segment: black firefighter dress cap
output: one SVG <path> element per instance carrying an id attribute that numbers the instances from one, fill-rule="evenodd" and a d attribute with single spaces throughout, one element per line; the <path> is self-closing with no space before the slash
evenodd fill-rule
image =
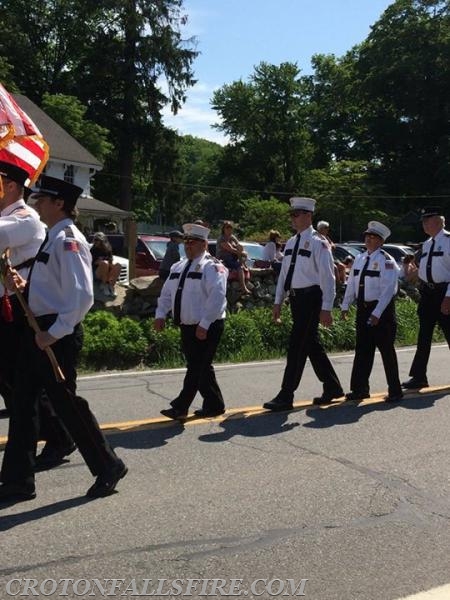
<path id="1" fill-rule="evenodd" d="M 420 219 L 421 219 L 432 216 L 438 216 L 442 214 L 442 212 L 441 207 L 435 206 L 431 206 L 429 207 L 425 207 L 420 210 Z"/>
<path id="2" fill-rule="evenodd" d="M 40 194 L 62 199 L 67 205 L 74 206 L 83 190 L 83 189 L 66 181 L 45 175 L 42 175 L 31 189 L 33 194 Z"/>
<path id="3" fill-rule="evenodd" d="M 0 161 L 0 175 L 9 179 L 17 183 L 22 186 L 24 186 L 25 182 L 29 177 L 27 171 L 18 166 L 4 161 Z"/>

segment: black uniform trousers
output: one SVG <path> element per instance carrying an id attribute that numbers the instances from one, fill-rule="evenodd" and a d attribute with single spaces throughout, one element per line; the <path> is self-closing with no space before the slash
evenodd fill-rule
<path id="1" fill-rule="evenodd" d="M 427 367 L 431 349 L 433 332 L 436 324 L 440 325 L 449 346 L 450 348 L 450 315 L 443 315 L 440 308 L 446 293 L 448 283 L 440 284 L 433 284 L 434 288 L 423 282 L 420 289 L 421 297 L 418 306 L 417 312 L 419 319 L 419 332 L 416 352 L 409 373 L 414 379 L 423 380 L 427 380 Z"/>
<path id="2" fill-rule="evenodd" d="M 10 299 L 12 310 L 13 320 L 9 323 L 0 315 L 0 391 L 9 414 L 12 414 L 12 405 L 13 399 L 15 371 L 19 356 L 19 341 L 24 328 L 28 327 L 23 310 L 16 296 L 12 295 Z M 58 418 L 45 392 L 41 389 L 38 393 L 39 403 L 39 418 L 40 428 L 39 439 L 47 441 L 53 448 L 68 448 L 73 444 L 73 440 L 65 427 Z"/>
<path id="3" fill-rule="evenodd" d="M 290 334 L 287 356 L 287 363 L 285 368 L 280 396 L 288 401 L 292 400 L 295 391 L 298 387 L 303 373 L 307 358 L 309 358 L 314 371 L 319 380 L 323 383 L 323 393 L 332 396 L 338 396 L 344 393 L 338 377 L 326 353 L 320 340 L 318 331 L 322 301 L 322 292 L 319 286 L 310 286 L 312 287 L 291 290 L 289 298 L 293 324 Z"/>
<path id="4" fill-rule="evenodd" d="M 376 347 L 379 350 L 382 360 L 388 385 L 388 396 L 397 396 L 402 394 L 397 357 L 394 345 L 397 328 L 394 299 L 391 301 L 383 312 L 376 326 L 368 325 L 368 320 L 378 302 L 358 302 L 356 320 L 356 345 L 350 383 L 351 390 L 356 394 L 368 395 L 370 390 L 369 385 L 369 379 L 373 366 Z"/>
<path id="5" fill-rule="evenodd" d="M 187 370 L 184 380 L 182 389 L 179 396 L 170 403 L 174 408 L 183 412 L 187 412 L 198 390 L 203 398 L 203 409 L 207 411 L 221 410 L 225 408 L 223 397 L 217 381 L 212 363 L 224 329 L 224 319 L 212 322 L 208 329 L 206 340 L 199 340 L 195 334 L 197 325 L 180 325 L 182 350 L 187 362 Z"/>
<path id="6" fill-rule="evenodd" d="M 57 383 L 49 360 L 45 352 L 38 348 L 34 339 L 35 335 L 31 328 L 27 327 L 23 330 L 19 347 L 20 359 L 16 372 L 13 408 L 0 478 L 4 482 L 33 482 L 36 450 L 39 428 L 39 416 L 37 394 L 40 389 L 45 389 L 55 411 L 69 432 L 93 475 L 98 475 L 108 471 L 117 464 L 118 459 L 103 434 L 85 399 L 76 395 L 76 361 L 82 344 L 82 330 L 79 324 L 73 333 L 60 339 L 51 346 L 66 378 L 65 382 Z M 42 330 L 47 330 L 55 320 L 55 314 L 36 318 Z"/>
<path id="7" fill-rule="evenodd" d="M 20 333 L 25 325 L 24 314 L 17 299 L 14 294 L 10 298 L 13 320 L 10 322 L 6 321 L 0 313 L 0 393 L 4 399 L 5 406 L 10 414 L 12 411 L 12 403 L 15 369 L 18 351 Z"/>

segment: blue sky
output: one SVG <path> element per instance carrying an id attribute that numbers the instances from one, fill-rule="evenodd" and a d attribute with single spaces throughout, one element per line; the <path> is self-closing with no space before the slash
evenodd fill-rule
<path id="1" fill-rule="evenodd" d="M 210 100 L 215 89 L 240 79 L 247 81 L 256 66 L 262 61 L 277 65 L 283 62 L 296 62 L 303 74 L 311 73 L 311 58 L 315 53 L 342 55 L 353 46 L 364 40 L 370 32 L 370 28 L 394 0 L 185 0 L 183 12 L 188 15 L 188 23 L 183 33 L 185 37 L 192 36 L 197 37 L 197 50 L 201 53 L 194 62 L 193 69 L 198 83 L 188 91 L 188 100 L 176 118 L 165 110 L 164 121 L 167 126 L 177 129 L 180 134 L 189 134 L 223 143 L 227 142 L 221 133 L 211 128 L 211 124 L 218 121 L 218 116 L 210 107 Z"/>

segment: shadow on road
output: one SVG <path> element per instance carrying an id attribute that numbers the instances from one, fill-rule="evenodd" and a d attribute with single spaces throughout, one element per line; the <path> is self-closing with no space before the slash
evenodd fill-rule
<path id="1" fill-rule="evenodd" d="M 447 392 L 418 397 L 406 398 L 401 402 L 396 404 L 388 404 L 382 401 L 371 404 L 356 405 L 337 403 L 325 409 L 319 409 L 313 408 L 307 409 L 305 414 L 313 420 L 302 425 L 305 427 L 312 428 L 325 428 L 340 425 L 347 425 L 358 421 L 364 416 L 375 411 L 384 411 L 408 409 L 409 410 L 421 410 L 429 408 L 439 399 L 449 396 Z"/>
<path id="2" fill-rule="evenodd" d="M 83 496 L 68 499 L 30 510 L 26 510 L 22 512 L 11 515 L 4 516 L 0 516 L 0 531 L 6 531 L 16 526 L 56 514 L 93 501 L 92 499 L 83 495 Z M 16 504 L 15 502 L 7 502 L 0 504 L 0 510 L 4 509 Z M 26 505 L 26 503 L 21 503 L 21 505 Z"/>
<path id="3" fill-rule="evenodd" d="M 112 432 L 107 433 L 108 440 L 114 448 L 121 447 L 131 449 L 150 449 L 166 445 L 169 439 L 181 434 L 186 429 L 182 423 L 168 421 L 156 427 L 148 428 L 133 429 L 128 431 Z"/>
<path id="4" fill-rule="evenodd" d="M 204 435 L 200 435 L 198 439 L 205 442 L 221 442 L 229 440 L 236 435 L 240 435 L 246 437 L 261 437 L 274 435 L 290 431 L 294 428 L 299 426 L 299 423 L 295 422 L 286 423 L 292 411 L 290 412 L 269 413 L 269 412 L 256 415 L 247 415 L 238 413 L 230 416 L 219 423 L 220 431 Z"/>

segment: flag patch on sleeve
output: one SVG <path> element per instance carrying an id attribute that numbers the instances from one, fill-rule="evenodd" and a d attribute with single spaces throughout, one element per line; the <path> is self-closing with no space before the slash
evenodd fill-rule
<path id="1" fill-rule="evenodd" d="M 77 240 L 73 239 L 66 239 L 64 242 L 64 250 L 67 251 L 75 252 L 79 252 L 79 244 Z"/>
<path id="2" fill-rule="evenodd" d="M 390 270 L 394 269 L 394 265 L 393 262 L 386 262 L 385 265 L 386 270 Z"/>

